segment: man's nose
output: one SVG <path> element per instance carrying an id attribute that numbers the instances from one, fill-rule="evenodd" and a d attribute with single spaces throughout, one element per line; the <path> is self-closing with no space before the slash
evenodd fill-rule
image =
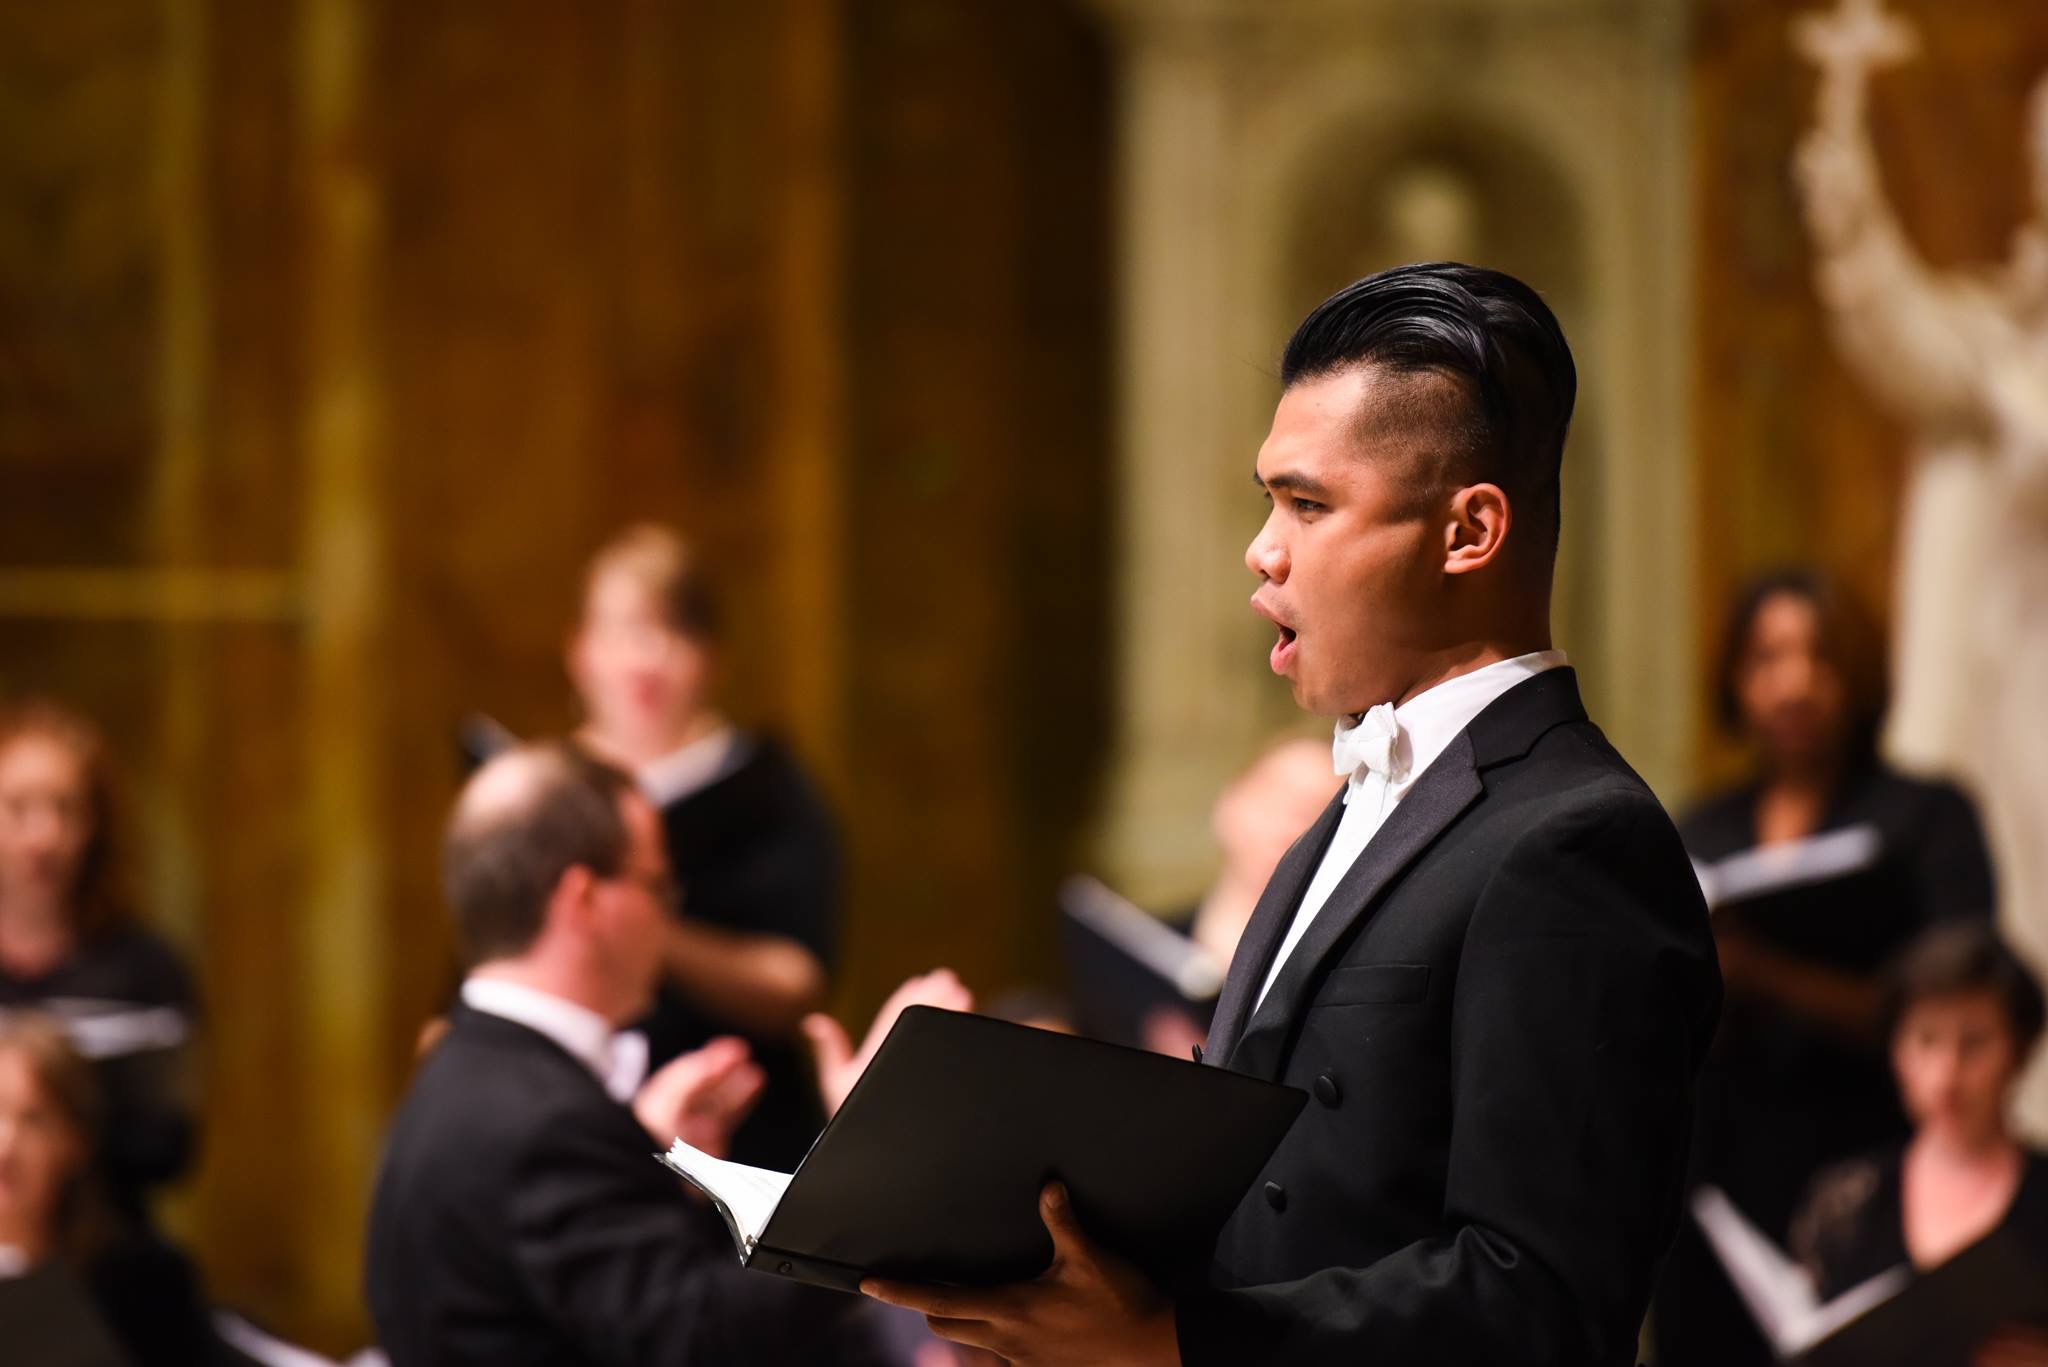
<path id="1" fill-rule="evenodd" d="M 1281 581 L 1285 579 L 1288 565 L 1286 551 L 1279 539 L 1273 535 L 1270 520 L 1249 543 L 1245 556 L 1245 564 L 1250 571 L 1264 580 Z"/>

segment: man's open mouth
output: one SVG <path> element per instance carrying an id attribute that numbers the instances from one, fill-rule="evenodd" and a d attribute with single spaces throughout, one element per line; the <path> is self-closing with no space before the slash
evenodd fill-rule
<path id="1" fill-rule="evenodd" d="M 1276 623 L 1278 637 L 1269 655 L 1269 665 L 1275 673 L 1285 674 L 1291 665 L 1297 650 L 1297 633 L 1293 628 Z"/>

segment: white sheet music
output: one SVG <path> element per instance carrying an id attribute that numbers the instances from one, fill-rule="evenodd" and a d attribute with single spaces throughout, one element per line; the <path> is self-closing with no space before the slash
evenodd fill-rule
<path id="1" fill-rule="evenodd" d="M 730 1224 L 743 1261 L 749 1256 L 786 1191 L 793 1175 L 736 1163 L 701 1152 L 678 1138 L 662 1161 L 710 1197 Z"/>
<path id="2" fill-rule="evenodd" d="M 1874 865 L 1883 850 L 1877 827 L 1864 823 L 1792 841 L 1754 847 L 1709 864 L 1694 861 L 1694 871 L 1710 907 L 1848 875 Z"/>
<path id="3" fill-rule="evenodd" d="M 1911 1269 L 1903 1266 L 1886 1271 L 1825 1303 L 1820 1303 L 1811 1277 L 1740 1213 L 1718 1187 L 1702 1186 L 1692 1195 L 1692 1210 L 1735 1288 L 1780 1358 L 1791 1359 L 1881 1302 L 1899 1293 L 1911 1279 Z"/>

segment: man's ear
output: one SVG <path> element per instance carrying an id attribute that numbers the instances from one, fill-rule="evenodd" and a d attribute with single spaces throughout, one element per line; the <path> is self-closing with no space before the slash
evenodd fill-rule
<path id="1" fill-rule="evenodd" d="M 582 693 L 590 675 L 588 633 L 588 627 L 580 621 L 566 633 L 563 639 L 563 661 L 565 671 L 573 687 Z"/>
<path id="2" fill-rule="evenodd" d="M 561 874 L 549 899 L 546 914 L 546 926 L 579 931 L 588 921 L 594 908 L 597 879 L 590 869 L 582 865 L 572 865 Z"/>
<path id="3" fill-rule="evenodd" d="M 1481 483 L 1459 489 L 1451 498 L 1450 515 L 1445 528 L 1446 548 L 1444 571 L 1448 574 L 1464 574 L 1484 568 L 1501 553 L 1511 528 L 1512 514 L 1507 495 L 1497 484 Z"/>

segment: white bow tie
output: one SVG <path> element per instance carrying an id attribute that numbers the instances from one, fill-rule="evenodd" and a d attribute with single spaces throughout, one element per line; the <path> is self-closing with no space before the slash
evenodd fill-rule
<path id="1" fill-rule="evenodd" d="M 646 1035 L 635 1029 L 615 1033 L 607 1043 L 604 1074 L 601 1079 L 610 1097 L 623 1104 L 629 1104 L 647 1076 L 649 1056 L 649 1042 Z"/>
<path id="2" fill-rule="evenodd" d="M 1399 782 L 1407 767 L 1400 742 L 1402 732 L 1391 703 L 1382 703 L 1368 710 L 1354 723 L 1339 722 L 1335 728 L 1332 751 L 1334 773 L 1355 783 L 1361 770 L 1378 774 L 1389 783 Z"/>

